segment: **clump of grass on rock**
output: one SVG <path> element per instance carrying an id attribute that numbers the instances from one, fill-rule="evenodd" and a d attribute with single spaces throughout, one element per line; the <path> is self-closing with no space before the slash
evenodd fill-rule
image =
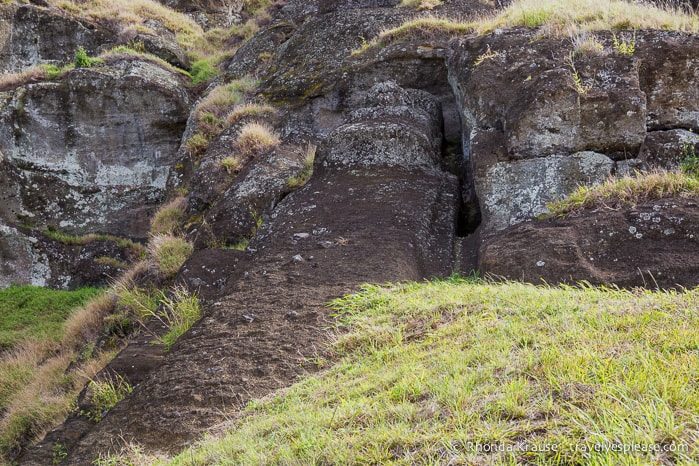
<path id="1" fill-rule="evenodd" d="M 634 176 L 611 177 L 603 183 L 591 186 L 581 186 L 563 199 L 551 203 L 547 206 L 552 216 L 563 216 L 592 208 L 606 208 L 615 209 L 627 206 L 632 206 L 645 201 L 670 197 L 699 197 L 699 178 L 681 171 L 654 170 L 649 172 L 639 173 Z"/>
<path id="2" fill-rule="evenodd" d="M 161 206 L 153 218 L 151 225 L 151 234 L 173 234 L 177 232 L 184 218 L 184 214 L 187 204 L 186 198 L 184 196 L 180 196 Z"/>
<path id="3" fill-rule="evenodd" d="M 280 144 L 280 138 L 268 124 L 257 122 L 251 122 L 244 125 L 241 129 L 236 142 L 237 149 L 244 156 L 252 156 Z"/>
<path id="4" fill-rule="evenodd" d="M 149 253 L 157 265 L 159 270 L 165 278 L 173 278 L 177 272 L 193 251 L 193 245 L 184 239 L 170 234 L 156 234 L 151 237 L 148 248 Z"/>

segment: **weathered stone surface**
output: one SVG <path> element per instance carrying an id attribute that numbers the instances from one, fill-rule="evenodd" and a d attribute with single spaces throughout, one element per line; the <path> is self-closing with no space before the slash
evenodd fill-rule
<path id="1" fill-rule="evenodd" d="M 150 63 L 122 61 L 112 69 L 74 69 L 57 82 L 31 84 L 4 95 L 0 101 L 0 151 L 4 156 L 0 187 L 3 202 L 0 208 L 0 217 L 11 223 L 21 219 L 40 229 L 50 225 L 71 232 L 99 231 L 134 237 L 146 237 L 151 214 L 164 196 L 168 175 L 173 164 L 189 109 L 189 96 L 183 83 L 176 74 Z"/>
<path id="2" fill-rule="evenodd" d="M 634 54 L 623 54 L 614 46 L 613 35 L 605 32 L 594 33 L 603 50 L 595 52 L 577 52 L 569 41 L 540 36 L 538 32 L 526 29 L 513 29 L 478 37 L 465 37 L 452 42 L 447 59 L 450 79 L 460 108 L 465 133 L 464 153 L 472 170 L 475 190 L 483 208 L 485 228 L 500 228 L 541 213 L 544 198 L 533 193 L 549 192 L 564 196 L 574 185 L 596 182 L 609 170 L 605 168 L 592 177 L 576 169 L 541 185 L 541 175 L 534 175 L 534 165 L 544 170 L 545 162 L 520 165 L 517 160 L 564 156 L 585 151 L 600 153 L 618 162 L 616 173 L 629 173 L 644 164 L 670 167 L 687 141 L 688 133 L 680 131 L 696 128 L 699 105 L 695 51 L 699 43 L 695 37 L 675 32 L 645 31 L 617 33 L 619 40 L 635 43 Z M 497 188 L 496 180 L 505 174 L 510 181 Z M 504 195 L 508 188 L 514 186 L 517 196 Z M 667 133 L 656 132 L 664 129 L 673 130 Z"/>
<path id="3" fill-rule="evenodd" d="M 699 132 L 699 36 L 670 31 L 641 31 L 636 34 L 637 40 L 634 56 L 638 61 L 640 85 L 647 98 L 648 130 L 691 129 Z"/>
<path id="4" fill-rule="evenodd" d="M 582 184 L 603 182 L 612 172 L 615 163 L 605 155 L 592 152 L 581 152 L 568 156 L 558 155 L 542 158 L 497 163 L 485 169 L 482 176 L 476 177 L 476 188 L 482 203 L 482 212 L 487 229 L 500 229 L 547 212 L 546 203 L 569 193 Z"/>
<path id="5" fill-rule="evenodd" d="M 158 31 L 158 35 L 146 34 L 137 34 L 128 40 L 142 43 L 145 51 L 163 59 L 170 64 L 176 67 L 187 70 L 190 68 L 190 62 L 185 52 L 176 40 L 174 35 L 161 26 L 150 25 L 154 30 Z M 123 36 L 120 41 L 126 41 Z"/>
<path id="6" fill-rule="evenodd" d="M 659 131 L 649 132 L 642 148 L 640 152 L 639 159 L 645 166 L 652 168 L 677 169 L 682 159 L 688 157 L 695 155 L 699 155 L 699 135 L 689 131 L 683 130 L 671 130 L 667 131 Z"/>
<path id="7" fill-rule="evenodd" d="M 482 131 L 495 130 L 507 156 L 514 159 L 529 158 L 591 150 L 623 158 L 624 153 L 637 153 L 645 135 L 646 99 L 639 86 L 638 77 L 632 58 L 611 51 L 598 55 L 579 55 L 569 61 L 570 46 L 568 40 L 539 38 L 531 30 L 512 30 L 480 37 L 459 39 L 452 44 L 448 60 L 451 82 L 461 104 L 465 124 L 473 139 Z M 573 66 L 579 75 L 584 92 L 576 88 Z M 476 150 L 472 157 L 479 157 Z"/>
<path id="8" fill-rule="evenodd" d="M 699 284 L 697 265 L 699 261 L 699 211 L 696 199 L 665 199 L 642 204 L 628 209 L 585 211 L 580 216 L 523 223 L 509 228 L 498 234 L 485 238 L 480 248 L 480 269 L 482 273 L 534 283 L 574 283 L 584 280 L 594 284 L 614 284 L 625 287 L 639 286 L 648 287 L 692 287 Z"/>
<path id="9" fill-rule="evenodd" d="M 116 43 L 116 36 L 106 29 L 70 18 L 55 12 L 28 5 L 19 6 L 7 5 L 0 5 L 0 71 L 16 71 L 45 62 L 68 62 L 73 60 L 75 52 L 81 45 L 89 54 L 93 55 Z"/>
<path id="10" fill-rule="evenodd" d="M 50 267 L 47 256 L 41 252 L 35 250 L 34 245 L 38 240 L 21 232 L 17 228 L 4 224 L 0 220 L 0 288 L 5 288 L 13 284 L 30 284 L 38 286 L 45 286 L 50 275 Z"/>
<path id="11" fill-rule="evenodd" d="M 404 90 L 394 82 L 376 84 L 361 98 L 360 108 L 349 113 L 349 123 L 339 127 L 329 135 L 319 150 L 318 159 L 320 165 L 324 167 L 332 166 L 349 168 L 354 167 L 394 166 L 401 167 L 433 167 L 437 163 L 442 142 L 442 119 L 441 108 L 435 98 L 424 92 L 416 90 Z"/>
<path id="12" fill-rule="evenodd" d="M 70 452 L 68 463 L 89 462 L 101 451 L 111 448 L 110 439 L 119 435 L 128 442 L 136 439 L 149 451 L 178 451 L 208 427 L 223 420 L 226 411 L 280 388 L 310 368 L 299 361 L 318 350 L 313 343 L 327 324 L 327 301 L 365 282 L 380 283 L 450 274 L 453 256 L 453 223 L 456 202 L 456 178 L 435 170 L 411 170 L 392 168 L 377 168 L 366 171 L 329 171 L 312 179 L 309 184 L 284 199 L 250 245 L 256 252 L 244 272 L 238 270 L 214 305 L 208 306 L 202 320 L 177 342 L 160 365 L 100 422 L 92 427 Z M 219 257 L 234 261 L 232 254 L 222 253 Z M 221 271 L 231 270 L 229 262 Z"/>
<path id="13" fill-rule="evenodd" d="M 348 61 L 351 51 L 361 46 L 363 41 L 372 40 L 383 28 L 400 24 L 400 20 L 406 14 L 394 9 L 371 9 L 340 11 L 317 16 L 306 21 L 276 52 L 277 59 L 268 68 L 261 90 L 264 95 L 275 102 L 295 101 L 324 95 L 342 79 L 348 68 Z"/>
<path id="14" fill-rule="evenodd" d="M 287 41 L 296 29 L 296 26 L 288 22 L 280 22 L 274 24 L 257 34 L 241 46 L 229 64 L 226 71 L 231 79 L 238 79 L 250 74 L 257 75 L 269 65 L 277 60 L 274 55 L 280 45 Z"/>
<path id="15" fill-rule="evenodd" d="M 247 265 L 244 261 L 246 255 L 245 251 L 216 248 L 218 249 L 202 249 L 194 252 L 181 268 L 176 278 L 176 282 L 181 284 L 197 294 L 200 299 L 209 300 L 221 295 L 227 286 L 235 282 L 243 272 L 240 267 L 241 263 Z"/>
<path id="16" fill-rule="evenodd" d="M 228 175 L 222 167 L 213 165 L 202 173 L 217 171 L 220 179 L 228 182 L 218 195 L 214 197 L 213 207 L 205 211 L 203 222 L 189 233 L 198 248 L 233 246 L 247 240 L 254 235 L 263 216 L 273 209 L 288 191 L 287 183 L 290 178 L 297 175 L 303 167 L 303 152 L 299 147 L 289 146 L 281 146 L 269 153 L 260 155 L 258 159 L 254 160 L 235 178 Z M 198 185 L 206 182 L 206 176 L 199 174 L 194 180 Z"/>
<path id="17" fill-rule="evenodd" d="M 340 10 L 364 9 L 367 8 L 391 8 L 399 4 L 401 0 L 344 0 L 340 1 L 334 0 L 319 0 L 318 5 L 318 12 L 322 14 Z"/>

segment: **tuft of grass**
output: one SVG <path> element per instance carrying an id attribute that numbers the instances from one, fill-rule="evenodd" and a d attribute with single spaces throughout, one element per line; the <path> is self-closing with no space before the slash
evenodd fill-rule
<path id="1" fill-rule="evenodd" d="M 424 16 L 407 21 L 400 26 L 382 31 L 375 40 L 363 44 L 361 48 L 353 51 L 352 56 L 360 55 L 375 46 L 382 44 L 386 44 L 403 40 L 419 40 L 448 39 L 453 38 L 473 32 L 475 28 L 474 23 L 460 21 L 447 18 L 442 18 L 434 16 Z"/>
<path id="2" fill-rule="evenodd" d="M 430 10 L 434 8 L 443 4 L 442 0 L 402 0 L 398 7 L 407 8 L 412 8 L 418 10 L 416 11 Z"/>
<path id="3" fill-rule="evenodd" d="M 699 387 L 695 382 L 699 358 L 699 290 L 657 292 L 590 287 L 540 287 L 518 284 L 455 279 L 434 282 L 362 287 L 360 292 L 333 302 L 344 328 L 330 348 L 335 363 L 325 371 L 266 398 L 248 403 L 246 412 L 219 438 L 205 440 L 164 464 L 179 465 L 222 464 L 540 464 L 695 464 L 699 459 L 696 431 L 699 420 Z M 639 445 L 639 451 L 626 452 L 594 446 Z"/>
<path id="4" fill-rule="evenodd" d="M 81 45 L 75 52 L 75 60 L 72 64 L 77 68 L 89 68 L 92 66 L 97 65 L 102 63 L 102 60 L 88 56 L 84 48 Z"/>
<path id="5" fill-rule="evenodd" d="M 118 374 L 110 374 L 106 379 L 97 381 L 91 379 L 88 385 L 89 394 L 88 399 L 93 408 L 87 412 L 80 412 L 94 422 L 100 422 L 108 412 L 120 401 L 127 397 L 133 390 L 133 386 L 122 376 Z"/>
<path id="6" fill-rule="evenodd" d="M 645 201 L 667 197 L 692 197 L 699 196 L 699 178 L 680 171 L 655 170 L 650 172 L 639 173 L 634 176 L 611 177 L 603 183 L 592 186 L 582 186 L 561 200 L 552 202 L 547 205 L 551 216 L 563 216 L 575 213 L 584 209 L 599 208 L 615 209 L 625 206 L 634 205 Z"/>
<path id="7" fill-rule="evenodd" d="M 587 32 L 582 32 L 571 37 L 571 41 L 573 46 L 573 55 L 587 55 L 591 56 L 604 54 L 604 47 L 595 34 Z"/>
<path id="8" fill-rule="evenodd" d="M 252 93 L 256 88 L 259 82 L 249 77 L 245 77 L 226 84 L 215 87 L 198 105 L 194 113 L 199 117 L 205 114 L 209 113 L 213 115 L 217 118 L 223 118 L 231 109 L 234 105 L 242 103 L 246 95 Z"/>
<path id="9" fill-rule="evenodd" d="M 167 352 L 179 337 L 185 333 L 201 316 L 201 311 L 199 301 L 195 294 L 191 294 L 187 289 L 181 286 L 177 286 L 172 289 L 170 295 L 162 292 L 159 298 L 161 305 L 156 309 L 148 313 L 145 317 L 149 317 L 154 318 L 162 324 L 168 330 L 165 334 L 157 337 L 157 340 L 165 345 Z"/>
<path id="10" fill-rule="evenodd" d="M 238 157 L 230 156 L 225 158 L 220 162 L 222 167 L 224 167 L 229 175 L 237 174 L 243 166 L 242 161 Z"/>
<path id="11" fill-rule="evenodd" d="M 679 167 L 681 171 L 687 175 L 692 177 L 699 178 L 699 157 L 696 153 L 695 146 L 692 144 L 685 144 L 681 151 L 679 161 Z"/>
<path id="12" fill-rule="evenodd" d="M 314 164 L 317 147 L 315 144 L 309 143 L 303 151 L 304 165 L 301 171 L 297 175 L 290 177 L 287 181 L 287 188 L 292 189 L 296 189 L 305 185 L 310 179 L 313 173 Z"/>
<path id="13" fill-rule="evenodd" d="M 245 103 L 240 105 L 236 105 L 225 117 L 225 125 L 229 127 L 247 118 L 259 118 L 272 116 L 276 113 L 275 109 L 269 105 L 256 103 Z"/>
<path id="14" fill-rule="evenodd" d="M 137 255 L 142 257 L 145 253 L 145 247 L 141 244 L 128 239 L 106 234 L 97 234 L 91 233 L 84 235 L 73 235 L 62 232 L 51 227 L 42 233 L 52 239 L 65 245 L 72 246 L 82 246 L 97 241 L 113 241 L 120 247 L 132 250 Z"/>
<path id="15" fill-rule="evenodd" d="M 168 234 L 156 234 L 151 237 L 148 248 L 149 253 L 155 262 L 162 275 L 166 278 L 173 278 L 182 265 L 193 251 L 193 245 L 184 239 Z"/>
<path id="16" fill-rule="evenodd" d="M 236 145 L 240 153 L 244 156 L 253 156 L 280 144 L 280 138 L 271 127 L 264 123 L 256 122 L 251 122 L 244 125 L 240 131 L 236 141 Z"/>
<path id="17" fill-rule="evenodd" d="M 102 329 L 102 323 L 105 317 L 114 311 L 116 303 L 113 293 L 104 293 L 99 296 L 91 300 L 81 307 L 73 311 L 70 316 L 66 319 L 61 340 L 61 347 L 78 350 L 82 345 L 95 341 Z M 133 267 L 140 267 L 137 265 Z"/>
<path id="18" fill-rule="evenodd" d="M 129 264 L 112 257 L 108 256 L 101 256 L 94 259 L 94 262 L 97 264 L 113 267 L 121 269 L 127 269 Z"/>
<path id="19" fill-rule="evenodd" d="M 190 73 L 193 85 L 197 85 L 201 83 L 209 82 L 221 73 L 216 66 L 216 60 L 212 58 L 205 58 L 192 63 Z"/>
<path id="20" fill-rule="evenodd" d="M 151 225 L 151 234 L 173 234 L 177 232 L 181 224 L 184 219 L 184 215 L 187 204 L 186 198 L 183 196 L 178 196 L 160 208 L 153 218 Z"/>
<path id="21" fill-rule="evenodd" d="M 226 84 L 215 87 L 197 106 L 194 113 L 196 117 L 198 131 L 185 142 L 185 146 L 192 156 L 198 156 L 205 152 L 213 140 L 219 136 L 223 131 L 244 117 L 256 114 L 263 115 L 270 114 L 267 110 L 271 108 L 263 105 L 243 104 L 247 96 L 253 93 L 258 85 L 257 81 L 250 77 L 245 77 Z"/>
<path id="22" fill-rule="evenodd" d="M 185 147 L 187 151 L 190 155 L 194 157 L 198 157 L 204 153 L 208 148 L 211 142 L 202 132 L 197 132 L 185 142 Z"/>
<path id="23" fill-rule="evenodd" d="M 100 295 L 101 291 L 94 288 L 84 288 L 73 291 L 64 291 L 32 286 L 13 286 L 9 288 L 0 290 L 0 348 L 8 348 L 25 339 L 37 339 L 53 342 L 61 341 L 65 321 L 74 309 L 79 307 Z"/>

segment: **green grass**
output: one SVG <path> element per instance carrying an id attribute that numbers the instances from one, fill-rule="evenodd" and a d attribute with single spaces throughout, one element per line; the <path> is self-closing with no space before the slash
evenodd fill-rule
<path id="1" fill-rule="evenodd" d="M 699 291 L 675 292 L 626 291 L 588 287 L 535 287 L 530 285 L 453 279 L 428 283 L 362 287 L 360 292 L 332 303 L 347 330 L 339 333 L 329 356 L 335 363 L 326 370 L 268 398 L 250 403 L 243 415 L 222 438 L 206 440 L 166 463 L 174 465 L 236 464 L 318 465 L 323 464 L 594 464 L 696 464 L 699 460 L 696 442 L 699 423 Z M 593 445 L 613 445 L 676 449 L 669 453 L 594 451 Z M 485 453 L 491 445 L 506 450 Z"/>
<path id="2" fill-rule="evenodd" d="M 120 401 L 127 397 L 133 390 L 133 386 L 124 377 L 117 374 L 109 377 L 104 380 L 91 380 L 88 385 L 90 402 L 93 406 L 90 411 L 81 413 L 90 419 L 96 422 L 100 422 L 106 413 L 110 410 Z"/>
<path id="3" fill-rule="evenodd" d="M 9 459 L 29 443 L 43 436 L 46 431 L 66 416 L 86 379 L 94 375 L 114 355 L 108 351 L 97 351 L 80 361 L 77 353 L 60 342 L 77 329 L 78 320 L 84 321 L 87 310 L 98 311 L 106 301 L 106 295 L 95 289 L 84 289 L 72 292 L 50 290 L 36 287 L 12 287 L 0 292 L 0 338 L 2 345 L 0 356 L 0 405 L 2 412 L 0 419 L 0 464 Z M 73 334 L 69 339 L 71 344 L 78 341 L 78 337 Z M 73 363 L 73 371 L 66 370 Z"/>
<path id="4" fill-rule="evenodd" d="M 88 244 L 97 241 L 113 241 L 120 247 L 130 249 L 135 253 L 142 257 L 145 255 L 146 249 L 144 245 L 135 242 L 129 239 L 106 234 L 99 234 L 91 233 L 84 235 L 73 235 L 62 232 L 50 227 L 42 233 L 52 239 L 65 245 L 74 246 L 79 246 Z"/>
<path id="5" fill-rule="evenodd" d="M 172 346 L 177 340 L 181 336 L 200 318 L 201 314 L 200 304 L 196 295 L 189 293 L 186 288 L 179 286 L 173 288 L 169 294 L 164 292 L 160 294 L 159 299 L 163 306 L 150 312 L 147 316 L 157 319 L 168 331 L 164 334 L 156 339 L 165 346 L 166 351 L 169 351 Z"/>
<path id="6" fill-rule="evenodd" d="M 612 177 L 600 184 L 589 186 L 582 186 L 564 198 L 548 204 L 549 215 L 561 217 L 587 209 L 594 208 L 607 208 L 614 209 L 626 206 L 632 206 L 641 202 L 668 197 L 699 197 L 699 178 L 690 171 L 671 171 L 657 170 L 623 177 Z"/>
<path id="7" fill-rule="evenodd" d="M 92 288 L 84 288 L 74 291 L 64 291 L 32 286 L 14 286 L 0 291 L 0 348 L 12 346 L 20 340 L 29 339 L 39 339 L 59 342 L 62 336 L 63 324 L 70 314 L 72 310 L 82 305 L 90 299 L 96 297 L 102 291 Z"/>
<path id="8" fill-rule="evenodd" d="M 219 73 L 215 58 L 207 58 L 196 61 L 192 64 L 190 73 L 193 85 L 195 85 L 209 81 L 216 77 Z"/>
<path id="9" fill-rule="evenodd" d="M 197 132 L 185 142 L 185 146 L 193 156 L 198 156 L 205 152 L 209 145 L 214 140 L 226 129 L 246 116 L 267 116 L 274 112 L 271 107 L 263 105 L 245 104 L 245 99 L 254 93 L 259 83 L 251 77 L 247 76 L 228 83 L 217 86 L 208 93 L 198 104 L 195 110 L 197 121 Z"/>

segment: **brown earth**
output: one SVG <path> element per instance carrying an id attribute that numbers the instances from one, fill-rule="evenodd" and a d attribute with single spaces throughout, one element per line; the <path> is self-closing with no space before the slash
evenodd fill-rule
<path id="1" fill-rule="evenodd" d="M 613 284 L 623 287 L 672 288 L 693 287 L 699 285 L 699 200 L 670 198 L 657 200 L 618 210 L 603 209 L 587 210 L 563 219 L 537 220 L 516 225 L 482 240 L 479 253 L 481 273 L 538 284 L 575 283 L 585 281 L 594 284 Z"/>

